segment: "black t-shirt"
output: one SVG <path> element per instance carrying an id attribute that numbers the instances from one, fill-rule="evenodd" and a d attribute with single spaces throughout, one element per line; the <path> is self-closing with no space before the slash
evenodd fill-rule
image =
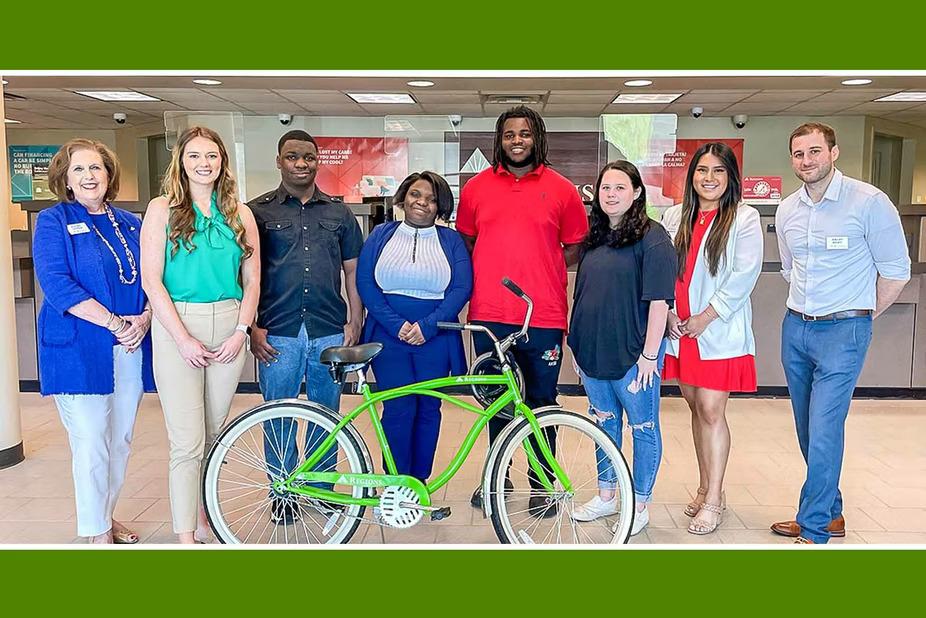
<path id="1" fill-rule="evenodd" d="M 615 249 L 604 244 L 584 253 L 578 268 L 568 342 L 579 366 L 589 377 L 611 380 L 621 379 L 638 360 L 644 345 L 650 300 L 664 300 L 673 305 L 677 275 L 677 258 L 672 242 L 664 228 L 656 222 L 651 222 L 641 241 Z"/>

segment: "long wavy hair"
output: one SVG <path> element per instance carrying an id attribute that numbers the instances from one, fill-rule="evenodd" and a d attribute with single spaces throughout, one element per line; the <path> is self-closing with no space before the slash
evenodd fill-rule
<path id="1" fill-rule="evenodd" d="M 236 242 L 243 251 L 245 260 L 253 254 L 253 247 L 247 242 L 245 229 L 238 215 L 239 200 L 236 180 L 230 171 L 227 151 L 218 133 L 206 127 L 194 126 L 185 130 L 180 136 L 172 151 L 171 159 L 162 183 L 162 190 L 170 206 L 168 224 L 169 230 L 168 239 L 172 246 L 171 255 L 176 255 L 180 248 L 181 242 L 189 252 L 197 249 L 192 240 L 194 230 L 195 214 L 193 202 L 189 189 L 189 179 L 183 165 L 183 154 L 190 141 L 197 137 L 202 137 L 215 143 L 218 147 L 222 162 L 220 171 L 215 183 L 214 190 L 217 194 L 217 207 L 234 234 Z"/>
<path id="2" fill-rule="evenodd" d="M 742 193 L 742 183 L 737 160 L 733 150 L 725 144 L 718 142 L 710 142 L 701 146 L 692 157 L 687 173 L 680 226 L 675 238 L 679 278 L 683 277 L 694 225 L 700 209 L 700 199 L 694 187 L 694 177 L 695 171 L 702 157 L 707 154 L 712 154 L 720 160 L 726 171 L 728 183 L 725 191 L 719 201 L 718 212 L 705 243 L 705 253 L 710 276 L 716 276 L 725 251 L 728 238 L 735 220 Z"/>
<path id="3" fill-rule="evenodd" d="M 622 160 L 608 163 L 600 172 L 597 179 L 591 209 L 589 231 L 584 242 L 586 251 L 605 244 L 615 248 L 634 244 L 643 238 L 650 225 L 650 219 L 646 212 L 646 192 L 639 169 L 631 162 Z M 629 209 L 625 212 L 616 228 L 611 228 L 610 219 L 601 206 L 599 195 L 604 174 L 611 169 L 623 172 L 629 177 L 634 191 L 639 190 L 640 194 L 633 201 Z"/>

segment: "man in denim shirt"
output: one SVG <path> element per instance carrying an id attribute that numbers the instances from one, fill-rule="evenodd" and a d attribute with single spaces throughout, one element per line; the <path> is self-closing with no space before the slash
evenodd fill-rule
<path id="1" fill-rule="evenodd" d="M 356 344 L 361 333 L 363 309 L 356 286 L 355 271 L 363 239 L 359 225 L 348 207 L 319 190 L 315 183 L 318 166 L 318 146 L 306 131 L 292 130 L 279 139 L 276 163 L 281 175 L 280 187 L 249 202 L 258 225 L 261 244 L 261 294 L 256 322 L 251 331 L 251 350 L 259 362 L 259 381 L 262 394 L 266 401 L 297 397 L 304 378 L 308 399 L 336 412 L 339 408 L 340 388 L 319 361 L 320 352 L 327 347 Z M 301 462 L 294 429 L 289 423 L 267 422 L 264 428 L 264 450 L 271 476 L 275 479 L 288 475 Z M 304 507 L 289 497 L 273 497 L 271 519 L 277 524 L 289 524 L 298 519 Z M 310 425 L 306 430 L 304 457 L 329 434 L 315 425 Z M 334 447 L 319 465 L 320 470 L 333 469 L 338 448 Z M 341 274 L 343 270 L 348 303 L 341 295 Z"/>
<path id="2" fill-rule="evenodd" d="M 789 282 L 787 309 L 782 330 L 781 356 L 791 399 L 800 450 L 807 464 L 807 477 L 802 488 L 796 521 L 775 522 L 770 529 L 779 535 L 797 537 L 797 543 L 825 543 L 833 536 L 846 536 L 839 482 L 844 449 L 845 425 L 851 399 L 872 336 L 872 322 L 896 300 L 910 277 L 910 261 L 898 211 L 885 194 L 872 185 L 845 176 L 833 166 L 839 155 L 834 129 L 822 123 L 808 123 L 797 128 L 790 136 L 791 167 L 804 186 L 781 202 L 776 213 L 776 228 L 784 278 Z"/>

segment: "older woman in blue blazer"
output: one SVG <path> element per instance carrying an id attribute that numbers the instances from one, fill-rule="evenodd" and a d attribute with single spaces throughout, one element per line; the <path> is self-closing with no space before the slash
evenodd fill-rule
<path id="1" fill-rule="evenodd" d="M 379 389 L 384 390 L 420 381 L 467 372 L 461 334 L 457 331 L 442 331 L 437 329 L 437 321 L 455 321 L 472 292 L 472 263 L 462 239 L 455 230 L 434 224 L 438 217 L 447 222 L 453 211 L 453 196 L 447 182 L 437 173 L 426 171 L 412 174 L 402 182 L 395 194 L 394 204 L 404 210 L 405 220 L 383 224 L 374 229 L 361 251 L 357 271 L 357 287 L 368 313 L 363 335 L 364 342 L 381 342 L 385 348 L 374 360 L 372 366 Z M 398 472 L 426 480 L 431 474 L 441 421 L 440 400 L 432 397 L 407 396 L 384 403 L 382 422 Z"/>
<path id="2" fill-rule="evenodd" d="M 63 145 L 49 164 L 49 185 L 61 201 L 37 216 L 33 252 L 35 269 L 45 297 L 38 318 L 38 355 L 41 394 L 52 395 L 69 436 L 77 512 L 78 535 L 88 537 L 91 543 L 136 543 L 139 537 L 112 518 L 125 475 L 136 414 L 144 390 L 154 390 L 149 331 L 151 315 L 138 273 L 140 218 L 109 204 L 118 192 L 120 171 L 116 157 L 102 142 L 76 138 Z"/>

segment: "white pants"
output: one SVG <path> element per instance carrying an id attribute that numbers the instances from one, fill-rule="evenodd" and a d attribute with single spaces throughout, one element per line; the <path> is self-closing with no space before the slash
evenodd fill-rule
<path id="1" fill-rule="evenodd" d="M 67 431 L 72 455 L 72 472 L 74 481 L 78 528 L 78 535 L 86 537 L 100 535 L 111 529 L 113 512 L 124 481 L 136 415 L 143 393 L 141 348 L 130 354 L 120 345 L 113 347 L 115 389 L 111 395 L 55 395 L 55 400 L 63 425 Z"/>

